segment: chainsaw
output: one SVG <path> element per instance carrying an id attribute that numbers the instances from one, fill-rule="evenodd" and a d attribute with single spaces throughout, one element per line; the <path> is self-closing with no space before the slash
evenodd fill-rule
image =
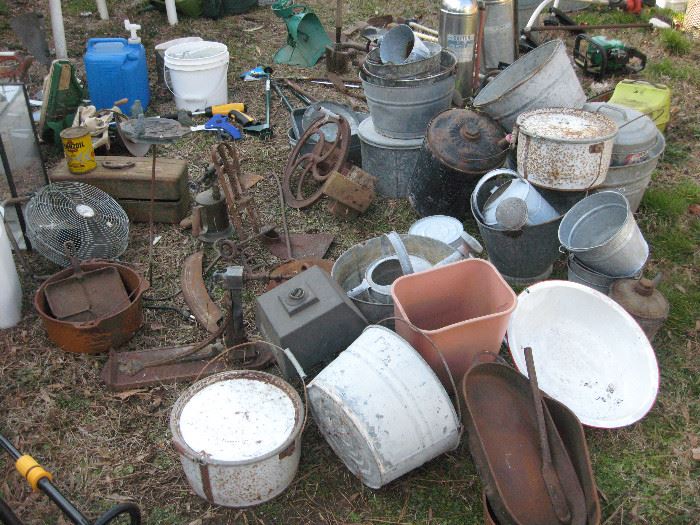
<path id="1" fill-rule="evenodd" d="M 643 70 L 646 64 L 646 55 L 634 48 L 626 46 L 621 40 L 609 39 L 603 36 L 596 36 L 592 37 L 584 33 L 576 36 L 573 52 L 574 61 L 586 74 L 594 76 L 599 79 L 617 74 L 624 74 L 637 73 Z"/>

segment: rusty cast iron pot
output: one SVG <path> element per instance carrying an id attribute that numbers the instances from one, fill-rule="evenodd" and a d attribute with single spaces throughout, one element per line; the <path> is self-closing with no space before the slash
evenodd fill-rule
<path id="1" fill-rule="evenodd" d="M 148 283 L 134 270 L 117 262 L 102 260 L 90 260 L 79 263 L 83 271 L 89 271 L 111 266 L 117 269 L 124 284 L 130 300 L 129 305 L 110 316 L 95 321 L 81 322 L 68 322 L 55 319 L 51 314 L 45 295 L 47 284 L 69 277 L 73 274 L 73 268 L 67 268 L 53 275 L 41 284 L 34 297 L 34 306 L 42 320 L 50 340 L 66 351 L 91 354 L 103 352 L 120 346 L 130 340 L 143 323 L 142 295 L 148 288 Z"/>

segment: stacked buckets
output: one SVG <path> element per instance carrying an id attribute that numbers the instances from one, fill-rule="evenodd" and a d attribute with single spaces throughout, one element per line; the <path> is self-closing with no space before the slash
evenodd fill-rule
<path id="1" fill-rule="evenodd" d="M 380 56 L 381 47 L 369 53 L 361 69 L 360 76 L 371 117 L 361 123 L 358 131 L 362 152 L 362 168 L 377 178 L 377 190 L 381 195 L 391 198 L 403 198 L 407 196 L 408 175 L 413 172 L 428 124 L 434 116 L 450 107 L 455 85 L 456 59 L 452 51 L 444 50 L 438 45 L 426 43 L 426 56 L 414 61 L 398 63 L 384 63 Z"/>

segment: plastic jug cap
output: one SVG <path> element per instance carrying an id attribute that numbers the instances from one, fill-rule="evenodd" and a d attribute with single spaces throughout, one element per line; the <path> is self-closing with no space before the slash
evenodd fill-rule
<path id="1" fill-rule="evenodd" d="M 126 30 L 131 32 L 131 35 L 127 42 L 130 44 L 141 44 L 141 38 L 137 35 L 137 31 L 141 29 L 141 25 L 135 24 L 130 23 L 129 19 L 124 19 L 124 25 Z"/>

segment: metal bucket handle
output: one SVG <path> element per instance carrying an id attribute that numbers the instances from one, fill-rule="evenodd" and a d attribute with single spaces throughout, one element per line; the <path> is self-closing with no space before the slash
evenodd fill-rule
<path id="1" fill-rule="evenodd" d="M 664 113 L 664 109 L 659 109 L 655 110 L 651 110 L 646 112 L 640 112 L 640 115 L 618 126 L 618 130 L 644 117 L 648 117 L 654 121 Z M 605 106 L 598 106 L 593 112 L 598 114 L 603 107 L 614 110 L 624 115 L 625 114 L 621 107 L 619 108 L 612 104 Z"/>
<path id="2" fill-rule="evenodd" d="M 454 402 L 459 420 L 460 438 L 464 428 L 462 422 L 462 413 L 459 395 L 454 377 L 444 356 L 444 355 L 439 348 L 430 337 L 412 323 L 402 317 L 390 316 L 379 321 L 375 324 L 380 325 L 386 321 L 400 321 L 406 324 L 410 329 L 424 337 L 436 352 L 442 363 L 442 364 L 446 371 L 454 394 Z"/>
<path id="3" fill-rule="evenodd" d="M 306 381 L 307 375 L 294 355 L 288 348 L 284 349 L 272 343 L 262 340 L 248 342 L 242 343 L 226 348 L 220 353 L 209 361 L 208 361 L 195 380 L 196 383 L 209 366 L 221 358 L 229 352 L 240 349 L 244 347 L 261 344 L 269 346 L 278 365 L 285 355 L 292 364 L 300 379 L 302 385 L 304 397 L 304 417 L 300 433 L 303 433 L 306 424 L 308 420 L 308 395 Z"/>

